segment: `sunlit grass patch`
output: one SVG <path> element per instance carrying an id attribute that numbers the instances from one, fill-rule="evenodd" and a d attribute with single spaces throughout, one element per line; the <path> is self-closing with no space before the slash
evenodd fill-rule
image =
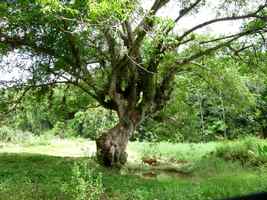
<path id="1" fill-rule="evenodd" d="M 107 169 L 100 166 L 89 156 L 88 152 L 95 152 L 95 145 L 93 141 L 89 141 L 82 139 L 52 139 L 48 145 L 42 145 L 38 144 L 30 145 L 24 145 L 6 144 L 6 146 L 1 148 L 0 159 L 0 200 L 6 200 L 13 199 L 17 200 L 56 199 L 72 200 L 79 197 L 80 191 L 85 193 L 95 187 L 98 187 L 96 195 L 100 195 L 103 200 L 107 199 L 116 200 L 149 200 L 153 199 L 164 200 L 174 200 L 178 199 L 185 200 L 213 200 L 238 195 L 267 190 L 267 170 L 265 166 L 244 166 L 239 162 L 227 160 L 214 156 L 211 152 L 227 144 L 236 145 L 241 141 L 200 144 L 179 144 L 163 143 L 155 144 L 140 142 L 130 143 L 128 148 L 129 158 L 128 164 L 122 170 L 114 169 Z M 160 161 L 157 166 L 151 166 L 142 162 L 143 156 L 154 157 Z M 263 144 L 266 144 L 263 140 L 258 140 Z M 98 176 L 99 172 L 102 177 Z M 80 184 L 76 183 L 77 179 Z M 18 152 L 18 145 L 20 149 Z"/>

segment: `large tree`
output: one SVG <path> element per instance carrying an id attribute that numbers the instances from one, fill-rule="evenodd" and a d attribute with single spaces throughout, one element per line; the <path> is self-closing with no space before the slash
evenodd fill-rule
<path id="1" fill-rule="evenodd" d="M 200 59 L 223 47 L 230 47 L 233 42 L 242 38 L 253 35 L 264 35 L 266 17 L 265 13 L 267 5 L 265 1 L 245 0 L 236 1 L 228 0 L 222 0 L 214 4 L 205 0 L 179 0 L 175 1 L 167 0 L 139 1 L 135 0 L 11 0 L 7 1 L 0 1 L 0 52 L 2 56 L 2 64 L 6 59 L 5 55 L 13 55 L 17 60 L 6 67 L 18 67 L 25 75 L 22 80 L 0 81 L 7 87 L 20 87 L 23 91 L 21 97 L 28 91 L 35 88 L 46 87 L 62 83 L 76 86 L 98 101 L 105 108 L 113 110 L 118 114 L 118 125 L 104 133 L 96 140 L 98 161 L 107 166 L 123 165 L 126 161 L 127 155 L 125 151 L 129 137 L 144 119 L 151 116 L 161 110 L 169 99 L 172 92 L 175 75 L 184 70 L 192 70 Z M 257 25 L 244 27 L 238 32 L 211 38 L 200 36 L 199 31 L 216 23 L 234 20 L 255 20 Z M 203 12 L 209 5 L 213 6 L 212 10 L 211 19 L 197 23 L 190 28 L 178 26 L 184 21 L 194 19 L 187 17 Z M 168 11 L 163 12 L 164 8 L 170 4 L 175 5 L 177 9 L 172 8 L 171 15 L 175 14 L 174 18 L 166 17 Z M 22 61 L 26 57 L 29 61 Z"/>

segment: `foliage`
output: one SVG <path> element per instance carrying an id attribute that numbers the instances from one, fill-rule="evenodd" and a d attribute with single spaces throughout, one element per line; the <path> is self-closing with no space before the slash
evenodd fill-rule
<path id="1" fill-rule="evenodd" d="M 98 136 L 99 137 L 102 132 L 114 126 L 117 120 L 117 118 L 113 112 L 109 112 L 100 107 L 98 108 L 90 108 L 85 111 L 81 111 L 76 113 L 74 118 L 70 121 L 70 126 L 77 134 L 77 135 L 95 140 Z"/>
<path id="2" fill-rule="evenodd" d="M 229 142 L 221 145 L 222 146 L 217 147 L 215 151 L 212 154 L 217 157 L 223 159 L 227 161 L 236 161 L 241 162 L 242 165 L 255 166 L 260 166 L 264 164 L 266 165 L 267 164 L 266 147 L 265 145 L 261 143 L 261 141 L 255 138 L 247 138 L 234 143 Z"/>
<path id="3" fill-rule="evenodd" d="M 257 67 L 263 70 L 251 73 L 252 68 L 247 64 L 242 63 L 238 60 L 232 60 L 223 50 L 220 54 L 225 54 L 225 58 L 219 58 L 207 57 L 197 69 L 192 73 L 187 73 L 176 76 L 173 95 L 168 104 L 153 119 L 147 118 L 141 125 L 135 133 L 131 140 L 162 141 L 180 142 L 183 141 L 195 142 L 238 138 L 243 135 L 264 135 L 266 132 L 266 88 L 265 84 L 266 78 L 264 70 L 265 62 L 258 63 Z M 106 111 L 100 107 L 96 107 L 96 102 L 88 97 L 78 89 L 72 88 L 69 91 L 67 86 L 62 86 L 53 88 L 52 93 L 48 90 L 46 94 L 43 98 L 38 99 L 35 93 L 40 92 L 38 90 L 27 95 L 17 112 L 10 115 L 10 118 L 6 118 L 6 124 L 20 129 L 29 131 L 37 134 L 41 134 L 47 130 L 53 129 L 54 134 L 59 134 L 63 137 L 78 136 L 94 139 L 98 137 L 100 133 L 112 127 L 116 123 L 117 119 L 114 112 Z M 250 50 L 245 53 L 252 57 Z M 8 96 L 7 92 L 3 95 Z M 260 58 L 264 57 L 263 53 Z M 10 91 L 11 96 L 14 94 Z"/>
<path id="4" fill-rule="evenodd" d="M 37 100 L 56 85 L 64 85 L 65 89 L 59 90 L 57 96 L 62 97 L 62 103 L 55 99 L 56 106 L 47 105 L 50 101 L 44 100 L 41 112 L 36 112 L 36 105 L 30 113 L 25 112 L 20 118 L 19 125 L 37 134 L 44 124 L 40 119 L 44 119 L 45 123 L 52 125 L 59 121 L 64 123 L 80 110 L 74 107 L 79 100 L 72 101 L 72 97 L 80 94 L 75 91 L 70 95 L 69 101 L 66 101 L 65 92 L 70 94 L 75 86 L 85 94 L 91 97 L 103 107 L 117 112 L 120 120 L 135 123 L 136 119 L 132 119 L 132 113 L 138 114 L 139 121 L 162 110 L 172 97 L 177 74 L 182 73 L 201 72 L 194 64 L 199 63 L 211 56 L 207 65 L 215 66 L 216 70 L 210 69 L 200 73 L 213 79 L 218 76 L 222 77 L 225 84 L 211 80 L 212 84 L 221 91 L 224 98 L 229 96 L 233 102 L 242 100 L 241 105 L 250 102 L 251 98 L 239 98 L 249 96 L 245 87 L 241 84 L 237 71 L 232 68 L 219 68 L 223 65 L 220 59 L 225 59 L 224 65 L 232 64 L 224 54 L 216 53 L 220 48 L 224 51 L 236 41 L 242 42 L 241 38 L 263 33 L 265 25 L 264 21 L 266 4 L 260 1 L 257 6 L 250 8 L 251 0 L 244 0 L 233 3 L 225 0 L 214 7 L 214 13 L 218 14 L 215 19 L 195 25 L 191 29 L 175 31 L 176 26 L 183 17 L 200 14 L 201 8 L 205 9 L 209 6 L 206 1 L 186 1 L 182 0 L 176 3 L 178 11 L 174 19 L 170 16 L 162 17 L 157 14 L 168 4 L 170 0 L 154 0 L 150 9 L 144 8 L 142 2 L 125 0 L 113 1 L 104 0 L 100 1 L 92 0 L 88 1 L 78 0 L 71 1 L 49 0 L 24 0 L 0 2 L 1 19 L 4 21 L 0 24 L 0 44 L 1 59 L 14 53 L 19 57 L 32 61 L 27 64 L 22 63 L 21 59 L 16 59 L 11 66 L 7 64 L 4 68 L 8 71 L 9 67 L 22 73 L 26 71 L 29 75 L 22 79 L 2 82 L 5 88 L 11 88 L 22 96 L 29 92 L 38 90 L 33 94 L 33 99 Z M 206 35 L 198 35 L 196 31 L 219 21 L 229 21 L 239 19 L 248 19 L 249 27 L 253 26 L 255 28 L 242 29 L 240 33 L 210 38 Z M 213 137 L 211 132 L 227 128 L 228 124 L 223 119 L 223 124 L 216 126 L 217 122 L 208 127 L 202 124 L 203 129 L 202 134 L 206 134 L 206 140 Z M 44 110 L 47 106 L 52 107 L 57 115 L 49 115 Z M 229 91 L 224 94 L 226 84 L 233 84 Z M 193 133 L 200 127 L 193 121 Z M 172 130 L 168 127 L 159 127 L 166 133 Z M 227 105 L 227 112 L 233 112 L 231 105 Z M 180 133 L 175 140 L 180 140 L 184 135 Z M 81 107 L 82 102 L 77 103 Z M 184 131 L 190 132 L 188 128 Z M 198 94 L 202 94 L 201 90 Z"/>
<path id="5" fill-rule="evenodd" d="M 33 134 L 30 132 L 22 132 L 24 131 L 14 129 L 6 126 L 2 126 L 0 129 L 0 142 L 6 143 L 7 142 L 18 144 L 19 143 L 31 143 L 29 142 L 33 140 Z"/>
<path id="6" fill-rule="evenodd" d="M 49 130 L 51 134 L 63 137 L 80 136 L 88 138 L 95 139 L 100 133 L 113 126 L 117 119 L 113 112 L 105 110 L 103 108 L 94 106 L 96 102 L 86 96 L 78 90 L 74 88 L 71 90 L 66 90 L 67 86 L 55 87 L 52 91 L 47 91 L 46 95 L 39 99 L 35 94 L 38 90 L 27 95 L 23 102 L 20 105 L 16 113 L 12 113 L 6 120 L 5 123 L 15 128 L 32 132 L 37 135 L 41 135 Z M 91 105 L 96 108 L 90 108 Z"/>
<path id="7" fill-rule="evenodd" d="M 49 145 L 51 141 L 52 138 L 54 138 L 54 134 L 53 136 L 50 132 L 43 133 L 42 135 L 38 136 L 37 136 L 33 133 L 28 131 L 24 131 L 10 127 L 6 126 L 2 126 L 1 128 L 0 126 L 0 143 L 9 144 L 9 143 L 14 144 L 20 145 L 21 144 L 26 146 L 37 145 Z"/>
<path id="8" fill-rule="evenodd" d="M 152 119 L 147 119 L 142 125 L 138 136 L 140 140 L 144 139 L 158 141 L 164 140 L 173 142 L 188 141 L 194 142 L 218 140 L 225 138 L 233 139 L 242 135 L 257 134 L 258 126 L 256 121 L 257 117 L 254 111 L 258 103 L 257 97 L 261 97 L 255 91 L 251 90 L 249 84 L 255 81 L 251 77 L 242 74 L 239 66 L 239 62 L 231 59 L 226 54 L 226 58 L 206 58 L 194 72 L 190 73 L 182 74 L 176 77 L 175 88 L 170 102 L 165 106 L 163 110 Z"/>
<path id="9" fill-rule="evenodd" d="M 102 180 L 102 175 L 101 173 L 97 174 L 94 173 L 92 169 L 90 169 L 90 167 L 88 163 L 84 162 L 76 162 L 73 167 L 72 170 L 72 175 L 71 180 L 69 185 L 64 185 L 63 190 L 67 193 L 71 194 L 75 200 L 100 200 L 102 195 L 104 191 Z"/>
<path id="10" fill-rule="evenodd" d="M 51 89 L 47 88 L 47 90 L 43 89 L 37 90 L 32 91 L 26 95 L 16 110 L 16 113 L 11 112 L 9 116 L 5 118 L 5 123 L 6 123 L 16 128 L 29 131 L 34 133 L 38 135 L 44 132 L 53 128 L 57 129 L 61 129 L 63 133 L 63 129 L 68 127 L 64 124 L 75 117 L 75 113 L 86 108 L 88 104 L 95 103 L 86 95 L 78 89 L 72 87 L 70 91 L 70 86 L 66 86 L 62 85 Z M 5 92 L 5 95 L 9 95 L 16 99 L 18 95 L 13 95 L 11 90 Z M 39 93 L 43 93 L 42 97 L 38 96 Z M 57 134 L 58 130 L 54 130 Z M 58 128 L 54 126 L 59 126 Z"/>

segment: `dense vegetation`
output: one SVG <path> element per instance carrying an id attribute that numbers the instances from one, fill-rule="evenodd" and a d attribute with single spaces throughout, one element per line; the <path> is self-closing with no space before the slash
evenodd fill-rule
<path id="1" fill-rule="evenodd" d="M 240 114 L 240 109 L 232 108 L 232 101 L 252 102 L 248 98 L 246 89 L 239 76 L 237 66 L 241 66 L 232 56 L 238 58 L 244 56 L 239 53 L 244 51 L 262 53 L 266 28 L 266 2 L 259 0 L 256 5 L 251 1 L 222 1 L 212 6 L 204 0 L 186 1 L 181 0 L 176 2 L 177 11 L 174 19 L 169 15 L 163 17 L 158 15 L 162 9 L 173 2 L 169 0 L 154 0 L 147 10 L 143 1 L 77 0 L 73 1 L 49 0 L 12 0 L 0 3 L 1 19 L 0 30 L 2 59 L 15 53 L 17 59 L 10 65 L 3 66 L 4 70 L 11 68 L 22 74 L 20 79 L 5 81 L 1 82 L 4 87 L 22 89 L 19 99 L 24 98 L 26 93 L 35 89 L 40 90 L 34 96 L 40 97 L 46 89 L 53 90 L 55 85 L 64 85 L 62 92 L 75 87 L 95 100 L 99 105 L 116 113 L 118 119 L 116 124 L 96 138 L 98 161 L 106 166 L 123 166 L 127 160 L 126 148 L 128 141 L 139 127 L 141 123 L 152 118 L 164 109 L 166 104 L 174 97 L 173 92 L 175 88 L 179 97 L 184 88 L 176 88 L 186 84 L 187 80 L 192 83 L 189 88 L 192 95 L 187 95 L 191 110 L 198 104 L 198 114 L 191 118 L 200 118 L 200 124 L 194 120 L 191 126 L 202 130 L 202 135 L 209 137 L 211 132 L 223 131 L 224 137 L 236 134 L 227 132 L 227 125 L 231 128 L 232 124 L 229 120 L 229 114 Z M 219 22 L 242 20 L 243 25 L 235 34 L 214 35 L 202 35 L 198 31 Z M 201 9 L 212 9 L 217 14 L 211 19 L 200 22 L 185 30 L 179 24 L 189 16 L 200 14 Z M 212 80 L 217 77 L 226 84 L 231 84 L 231 89 L 225 93 L 224 86 Z M 206 84 L 202 84 L 193 76 L 196 74 L 209 77 Z M 68 108 L 65 113 L 64 119 L 74 118 L 74 108 Z M 207 113 L 212 113 L 217 119 L 219 111 L 221 120 L 206 119 Z M 211 98 L 205 97 L 212 89 L 216 94 Z M 229 93 L 233 94 L 226 102 L 231 101 L 230 105 L 224 104 Z M 184 73 L 185 83 L 178 77 L 180 73 Z M 62 129 L 63 124 L 59 123 L 56 127 Z M 205 72 L 201 72 L 198 67 L 205 68 Z M 65 101 L 65 93 L 62 98 L 62 106 Z M 208 105 L 216 105 L 217 111 Z M 210 121 L 209 125 L 205 124 L 204 120 Z M 192 135 L 187 138 L 194 138 L 194 130 Z M 193 86 L 198 84 L 197 89 Z M 51 125 L 47 122 L 46 126 Z"/>
<path id="2" fill-rule="evenodd" d="M 111 199 L 134 200 L 168 200 L 175 199 L 210 200 L 267 190 L 267 57 L 266 46 L 267 18 L 267 2 L 263 0 L 223 0 L 219 1 L 199 0 L 56 0 L 0 0 L 0 200 L 19 199 L 44 199 L 107 200 Z M 223 26 L 223 22 L 232 22 L 230 30 L 216 30 L 216 23 Z"/>
<path id="3" fill-rule="evenodd" d="M 201 142 L 224 139 L 232 139 L 249 135 L 256 135 L 265 138 L 267 133 L 266 126 L 267 109 L 266 66 L 266 55 L 262 52 L 257 52 L 257 57 L 254 57 L 254 53 L 251 49 L 239 54 L 250 63 L 237 59 L 223 58 L 208 58 L 203 66 L 196 69 L 191 72 L 176 75 L 175 87 L 172 98 L 162 111 L 158 113 L 153 118 L 145 120 L 130 139 L 135 140 L 182 142 Z M 101 108 L 94 99 L 90 98 L 80 90 L 70 86 L 59 85 L 52 88 L 41 88 L 27 93 L 22 101 L 16 108 L 16 112 L 10 113 L 9 117 L 5 117 L 5 123 L 14 128 L 33 133 L 39 135 L 47 131 L 51 131 L 62 137 L 79 136 L 95 140 L 105 129 L 110 128 L 116 123 L 117 117 L 115 113 Z M 1 98 L 6 98 L 6 102 L 11 101 L 9 98 L 14 98 L 13 91 L 9 89 Z"/>

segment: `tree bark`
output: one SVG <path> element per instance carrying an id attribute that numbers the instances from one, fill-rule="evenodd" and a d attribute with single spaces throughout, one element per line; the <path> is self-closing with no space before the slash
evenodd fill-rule
<path id="1" fill-rule="evenodd" d="M 119 122 L 115 127 L 110 129 L 106 132 L 101 135 L 96 141 L 97 151 L 97 159 L 100 164 L 107 167 L 120 167 L 126 163 L 127 159 L 127 157 L 126 148 L 130 137 L 133 133 L 140 121 L 139 115 L 137 116 L 135 112 L 133 115 L 129 114 L 129 116 L 125 117 L 119 121 Z"/>
<path id="2" fill-rule="evenodd" d="M 267 127 L 263 127 L 265 128 L 262 128 L 262 135 L 263 139 L 267 139 Z"/>

